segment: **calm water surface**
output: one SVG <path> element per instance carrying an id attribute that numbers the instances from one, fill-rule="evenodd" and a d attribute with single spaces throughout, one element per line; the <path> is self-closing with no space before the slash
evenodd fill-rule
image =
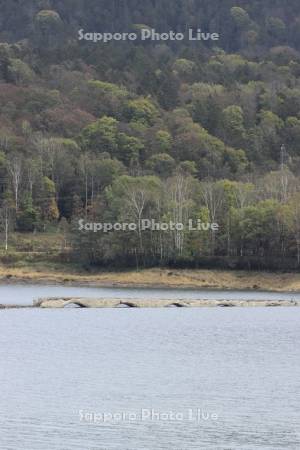
<path id="1" fill-rule="evenodd" d="M 284 449 L 300 450 L 300 308 L 235 308 L 205 309 L 136 309 L 0 310 L 0 448 L 4 450 L 205 450 L 257 449 L 268 450 Z M 135 420 L 119 420 L 87 424 L 82 419 L 83 412 L 105 413 L 132 413 Z M 152 409 L 156 412 L 165 413 L 166 420 L 139 420 L 140 409 Z M 201 409 L 208 420 L 193 421 L 188 419 L 187 412 Z M 169 412 L 182 414 L 183 420 L 170 420 Z M 210 414 L 217 414 L 219 420 L 212 420 Z"/>

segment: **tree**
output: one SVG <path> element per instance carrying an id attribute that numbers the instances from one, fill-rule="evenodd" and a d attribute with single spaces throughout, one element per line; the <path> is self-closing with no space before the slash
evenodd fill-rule
<path id="1" fill-rule="evenodd" d="M 44 46 L 51 48 L 57 46 L 62 38 L 63 34 L 63 23 L 59 14 L 59 13 L 53 10 L 41 10 L 36 14 L 34 18 L 35 34 L 35 41 L 40 49 Z"/>
<path id="2" fill-rule="evenodd" d="M 98 80 L 90 80 L 87 84 L 87 88 L 84 100 L 88 105 L 94 115 L 98 116 L 107 115 L 113 116 L 119 119 L 122 115 L 126 102 L 130 96 L 129 92 L 127 90 L 124 86 L 119 86 L 116 84 L 102 81 Z M 82 95 L 82 90 L 80 90 L 80 95 Z"/>
<path id="3" fill-rule="evenodd" d="M 218 219 L 223 206 L 224 198 L 224 188 L 222 183 L 220 182 L 215 183 L 209 180 L 201 183 L 200 194 L 203 204 L 208 212 L 210 223 L 218 223 Z M 211 232 L 211 254 L 214 254 L 215 250 L 215 246 L 216 240 L 215 232 L 213 229 Z"/>
<path id="4" fill-rule="evenodd" d="M 83 129 L 80 139 L 82 145 L 85 149 L 100 153 L 101 152 L 107 152 L 113 154 L 116 152 L 117 147 L 118 125 L 117 120 L 111 117 L 105 116 Z"/>
<path id="5" fill-rule="evenodd" d="M 297 188 L 297 184 L 294 176 L 285 165 L 278 171 L 270 172 L 261 179 L 259 183 L 260 195 L 262 198 L 275 200 L 281 203 L 286 203 L 295 192 Z"/>
<path id="6" fill-rule="evenodd" d="M 155 136 L 155 148 L 157 149 L 158 153 L 167 153 L 171 150 L 172 144 L 172 138 L 171 134 L 167 131 L 163 130 L 158 130 Z"/>
<path id="7" fill-rule="evenodd" d="M 126 165 L 127 167 L 138 166 L 140 159 L 140 155 L 144 148 L 142 141 L 138 138 L 131 136 L 126 135 L 128 134 L 123 133 L 119 133 L 118 138 L 118 150 L 116 155 L 120 161 Z"/>
<path id="8" fill-rule="evenodd" d="M 158 111 L 157 109 L 150 99 L 151 98 L 145 98 L 141 97 L 134 100 L 129 101 L 126 107 L 126 116 L 129 121 L 135 121 L 144 123 L 146 125 L 152 125 L 158 115 Z"/>
<path id="9" fill-rule="evenodd" d="M 139 254 L 144 255 L 145 253 L 142 223 L 142 219 L 149 219 L 151 216 L 149 212 L 156 197 L 162 190 L 161 181 L 156 177 L 149 176 L 139 177 L 122 176 L 114 182 L 111 188 L 107 193 L 109 201 L 115 212 L 115 217 L 122 223 L 126 222 L 131 223 L 136 223 L 137 225 L 138 246 Z"/>
<path id="10" fill-rule="evenodd" d="M 283 38 L 285 34 L 286 30 L 286 26 L 284 22 L 280 18 L 276 17 L 268 17 L 266 23 L 266 29 L 270 36 L 272 38 L 276 40 L 278 39 L 279 40 Z"/>
<path id="11" fill-rule="evenodd" d="M 166 182 L 166 200 L 167 210 L 169 213 L 174 224 L 183 224 L 186 229 L 190 216 L 190 212 L 193 207 L 192 195 L 194 183 L 193 178 L 185 176 L 180 172 Z M 182 230 L 177 228 L 171 233 L 173 234 L 175 254 L 183 255 L 185 247 L 185 235 L 186 233 L 184 229 Z"/>
<path id="12" fill-rule="evenodd" d="M 173 67 L 174 72 L 184 79 L 189 79 L 192 75 L 196 68 L 196 66 L 195 62 L 183 58 L 179 58 L 174 62 Z"/>
<path id="13" fill-rule="evenodd" d="M 8 170 L 14 194 L 16 212 L 18 212 L 19 206 L 19 192 L 22 176 L 22 161 L 19 155 L 13 155 L 13 156 L 9 158 L 7 162 L 8 168 Z"/>
<path id="14" fill-rule="evenodd" d="M 13 231 L 14 217 L 14 212 L 11 203 L 9 199 L 5 199 L 2 204 L 0 208 L 0 230 L 4 232 L 4 245 L 5 251 L 8 251 L 9 237 L 9 233 Z"/>
<path id="15" fill-rule="evenodd" d="M 228 144 L 234 147 L 241 148 L 243 145 L 245 139 L 246 131 L 244 125 L 244 117 L 242 108 L 239 106 L 233 105 L 228 107 L 223 110 L 223 121 L 224 141 Z"/>
<path id="16" fill-rule="evenodd" d="M 36 229 L 39 223 L 39 214 L 37 209 L 33 207 L 33 203 L 32 198 L 29 193 L 29 196 L 28 194 L 23 202 L 21 211 L 17 216 L 17 227 L 19 231 L 26 232 L 34 232 Z"/>
<path id="17" fill-rule="evenodd" d="M 38 200 L 41 212 L 41 216 L 44 224 L 53 222 L 58 220 L 59 216 L 59 212 L 56 201 L 55 194 L 56 190 L 54 182 L 47 177 L 43 177 L 42 182 L 39 199 Z"/>
<path id="18" fill-rule="evenodd" d="M 232 7 L 230 11 L 232 17 L 237 27 L 241 29 L 245 29 L 250 23 L 250 19 L 248 14 L 243 8 L 239 7 Z"/>
<path id="19" fill-rule="evenodd" d="M 159 175 L 165 178 L 170 177 L 173 173 L 175 169 L 176 165 L 175 161 L 169 154 L 165 153 L 162 153 L 154 155 L 146 162 L 146 167 L 154 173 Z"/>
<path id="20" fill-rule="evenodd" d="M 7 76 L 9 80 L 17 85 L 27 85 L 31 83 L 34 79 L 34 73 L 28 64 L 19 59 L 10 59 L 9 64 L 7 68 Z"/>

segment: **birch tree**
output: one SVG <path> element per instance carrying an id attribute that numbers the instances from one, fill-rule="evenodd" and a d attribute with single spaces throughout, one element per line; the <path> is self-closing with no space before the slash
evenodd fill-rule
<path id="1" fill-rule="evenodd" d="M 9 157 L 7 164 L 8 168 L 8 172 L 10 176 L 10 179 L 14 194 L 15 206 L 16 212 L 18 212 L 19 206 L 19 193 L 22 176 L 22 161 L 20 157 L 18 156 L 14 156 L 10 158 Z"/>
<path id="2" fill-rule="evenodd" d="M 206 181 L 201 184 L 201 191 L 200 189 L 203 204 L 206 207 L 209 214 L 209 218 L 211 223 L 216 223 L 223 206 L 224 198 L 224 190 L 222 184 L 217 182 L 210 181 Z M 214 254 L 215 250 L 215 231 L 211 230 L 211 253 Z"/>

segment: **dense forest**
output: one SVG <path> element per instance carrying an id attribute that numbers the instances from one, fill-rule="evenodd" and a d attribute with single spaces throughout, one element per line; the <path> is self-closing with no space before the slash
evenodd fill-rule
<path id="1" fill-rule="evenodd" d="M 40 236 L 59 233 L 64 242 L 58 257 L 79 261 L 88 266 L 120 266 L 225 267 L 300 269 L 300 1 L 256 0 L 98 0 L 76 0 L 0 0 L 0 215 L 1 251 L 22 250 L 14 236 Z M 188 28 L 220 33 L 219 41 L 122 42 L 96 43 L 78 40 L 78 29 L 94 32 L 129 32 L 143 27 L 155 28 L 158 32 L 186 32 Z M 166 231 L 114 231 L 106 233 L 79 230 L 78 222 L 139 222 L 145 218 L 163 222 L 171 221 L 186 223 L 190 219 L 219 224 L 219 231 L 170 230 Z"/>

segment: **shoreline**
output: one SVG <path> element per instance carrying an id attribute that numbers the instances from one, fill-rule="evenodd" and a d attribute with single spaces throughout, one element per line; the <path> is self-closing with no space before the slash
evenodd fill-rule
<path id="1" fill-rule="evenodd" d="M 244 290 L 278 292 L 300 292 L 300 274 L 294 273 L 279 273 L 212 270 L 148 269 L 137 271 L 109 272 L 96 272 L 88 274 L 81 271 L 68 270 L 68 267 L 59 270 L 46 268 L 12 268 L 0 265 L 0 285 L 39 285 L 44 284 L 61 286 L 110 288 L 165 289 L 182 289 L 197 290 L 201 289 L 228 290 Z"/>

